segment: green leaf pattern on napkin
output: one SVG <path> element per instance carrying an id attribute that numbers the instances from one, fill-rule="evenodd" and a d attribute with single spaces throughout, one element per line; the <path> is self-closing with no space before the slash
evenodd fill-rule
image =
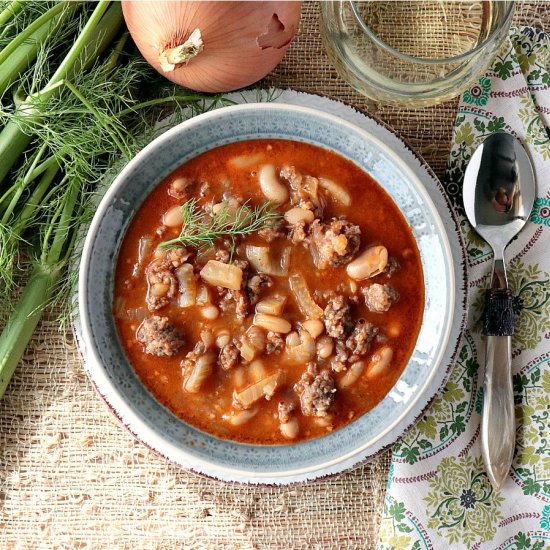
<path id="1" fill-rule="evenodd" d="M 495 493 L 484 472 L 484 467 L 481 457 L 447 457 L 442 459 L 437 471 L 437 475 L 429 480 L 430 490 L 424 499 L 427 505 L 427 512 L 429 519 L 427 526 L 437 530 L 450 543 L 461 542 L 469 546 L 475 542 L 485 542 L 492 539 L 496 533 L 497 521 L 503 518 L 499 506 L 504 499 L 499 493 Z"/>
<path id="2" fill-rule="evenodd" d="M 517 434 L 517 447 L 513 473 L 517 478 L 525 495 L 537 494 L 550 500 L 550 442 L 548 436 L 548 428 L 550 424 L 550 358 L 535 363 L 514 375 L 513 379 L 516 402 L 516 417 L 518 421 Z"/>
<path id="3" fill-rule="evenodd" d="M 510 36 L 486 73 L 464 93 L 458 109 L 447 173 L 443 183 L 456 214 L 465 240 L 470 286 L 469 320 L 447 384 L 416 423 L 394 447 L 380 534 L 380 550 L 398 549 L 541 550 L 550 546 L 550 256 L 548 252 L 550 231 L 550 121 L 550 36 L 535 28 L 512 29 Z M 492 251 L 468 224 L 462 202 L 462 183 L 464 171 L 475 149 L 489 134 L 507 130 L 522 139 L 533 159 L 537 176 L 537 196 L 529 224 L 507 249 L 510 288 L 522 303 L 512 347 L 517 426 L 516 452 L 510 478 L 500 492 L 494 492 L 485 473 L 481 456 L 479 424 L 483 401 L 484 342 L 480 323 L 483 305 L 483 292 L 489 282 Z"/>
<path id="4" fill-rule="evenodd" d="M 427 537 L 426 533 L 420 530 L 418 524 L 412 516 L 406 511 L 404 503 L 393 501 L 390 497 L 385 498 L 384 514 L 381 521 L 380 532 L 380 537 L 382 542 L 378 550 L 424 550 L 430 548 L 431 543 Z"/>

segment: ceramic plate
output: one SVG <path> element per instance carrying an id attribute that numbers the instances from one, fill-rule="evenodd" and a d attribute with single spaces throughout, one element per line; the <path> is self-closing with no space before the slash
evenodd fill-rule
<path id="1" fill-rule="evenodd" d="M 444 382 L 457 348 L 465 311 L 465 282 L 463 250 L 456 222 L 439 183 L 426 165 L 387 128 L 378 122 L 330 100 L 293 92 L 284 92 L 276 103 L 255 103 L 222 108 L 194 118 L 169 130 L 144 149 L 126 166 L 107 191 L 90 226 L 82 253 L 79 286 L 80 319 L 77 329 L 88 375 L 110 408 L 127 428 L 144 443 L 162 455 L 188 469 L 219 479 L 250 483 L 285 484 L 310 480 L 344 471 L 363 461 L 395 441 L 417 418 Z M 347 426 L 324 437 L 296 444 L 264 446 L 245 444 L 219 439 L 198 430 L 179 419 L 155 400 L 142 384 L 128 362 L 119 343 L 112 313 L 113 275 L 120 244 L 130 220 L 150 191 L 181 164 L 211 148 L 237 141 L 262 138 L 293 139 L 330 149 L 350 159 L 374 177 L 396 202 L 410 224 L 420 251 L 425 281 L 425 311 L 416 347 L 404 371 L 390 393 L 373 409 Z"/>

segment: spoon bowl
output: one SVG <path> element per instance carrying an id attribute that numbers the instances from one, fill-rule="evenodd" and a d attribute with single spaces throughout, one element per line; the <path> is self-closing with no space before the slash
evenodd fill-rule
<path id="1" fill-rule="evenodd" d="M 466 170 L 463 191 L 465 209 L 469 222 L 476 231 L 494 250 L 496 259 L 503 257 L 504 249 L 526 224 L 534 202 L 536 188 L 532 163 L 526 151 L 519 140 L 507 133 L 496 133 L 488 137 L 475 151 Z"/>

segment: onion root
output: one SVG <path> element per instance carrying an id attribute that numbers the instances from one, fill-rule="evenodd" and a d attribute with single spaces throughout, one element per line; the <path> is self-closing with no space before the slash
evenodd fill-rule
<path id="1" fill-rule="evenodd" d="M 160 66 L 164 72 L 170 72 L 174 70 L 177 65 L 186 64 L 203 50 L 204 46 L 200 29 L 196 28 L 184 43 L 175 47 L 163 50 L 160 52 L 159 57 Z"/>

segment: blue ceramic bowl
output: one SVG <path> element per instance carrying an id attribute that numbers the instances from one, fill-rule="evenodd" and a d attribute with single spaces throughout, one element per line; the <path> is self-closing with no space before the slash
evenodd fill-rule
<path id="1" fill-rule="evenodd" d="M 129 163 L 115 180 L 101 202 L 89 230 L 82 254 L 79 287 L 80 319 L 88 373 L 103 398 L 125 426 L 148 446 L 186 468 L 219 479 L 253 483 L 283 484 L 304 481 L 346 470 L 392 443 L 418 416 L 444 378 L 440 370 L 449 339 L 455 306 L 455 273 L 449 241 L 436 208 L 414 171 L 396 153 L 371 134 L 340 118 L 309 108 L 271 103 L 227 107 L 196 117 L 173 128 L 152 142 Z M 126 230 L 133 216 L 149 193 L 168 175 L 188 160 L 212 148 L 234 142 L 259 138 L 284 138 L 309 143 L 332 150 L 351 160 L 374 177 L 394 200 L 410 224 L 420 251 L 425 281 L 425 307 L 422 325 L 415 349 L 398 382 L 379 405 L 347 426 L 321 438 L 297 444 L 261 446 L 222 440 L 200 431 L 180 420 L 158 402 L 141 383 L 125 356 L 117 335 L 112 310 L 114 273 L 118 252 Z"/>

